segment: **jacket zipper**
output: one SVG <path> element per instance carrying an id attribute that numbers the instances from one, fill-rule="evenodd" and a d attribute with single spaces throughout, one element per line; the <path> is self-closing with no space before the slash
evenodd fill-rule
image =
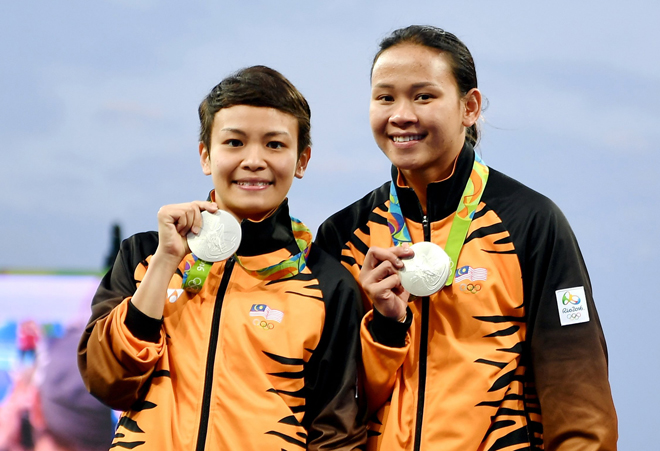
<path id="1" fill-rule="evenodd" d="M 235 260 L 231 257 L 226 264 L 219 288 L 216 297 L 213 314 L 207 358 L 201 413 L 196 451 L 204 451 L 208 428 L 213 380 L 215 358 L 217 349 L 219 332 L 219 327 L 222 305 L 234 264 Z"/>
<path id="2" fill-rule="evenodd" d="M 414 451 L 419 451 L 421 448 L 421 440 L 424 409 L 427 366 L 428 342 L 429 311 L 430 297 L 423 297 L 422 302 L 421 329 L 419 359 L 419 371 L 418 394 L 417 408 L 414 445 Z M 424 241 L 431 241 L 430 225 L 427 216 L 423 214 L 422 222 L 424 237 Z"/>

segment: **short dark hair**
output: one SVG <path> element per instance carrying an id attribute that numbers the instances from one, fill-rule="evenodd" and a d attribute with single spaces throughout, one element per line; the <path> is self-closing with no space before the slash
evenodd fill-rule
<path id="1" fill-rule="evenodd" d="M 215 114 L 221 109 L 239 105 L 245 105 L 261 107 L 271 107 L 295 117 L 298 122 L 298 157 L 304 149 L 311 146 L 311 111 L 307 101 L 297 88 L 279 72 L 266 66 L 257 65 L 242 69 L 227 77 L 214 87 L 200 105 L 198 110 L 200 121 L 200 133 L 199 140 L 210 150 L 211 135 Z"/>
<path id="2" fill-rule="evenodd" d="M 470 90 L 477 87 L 477 76 L 473 58 L 469 50 L 464 43 L 453 34 L 437 27 L 431 26 L 412 25 L 405 28 L 397 29 L 381 41 L 379 50 L 373 60 L 371 72 L 378 59 L 384 51 L 398 44 L 408 43 L 420 45 L 439 50 L 449 56 L 450 63 L 455 80 L 462 95 L 466 95 Z M 466 138 L 471 145 L 475 146 L 479 139 L 479 133 L 476 123 L 466 130 Z"/>

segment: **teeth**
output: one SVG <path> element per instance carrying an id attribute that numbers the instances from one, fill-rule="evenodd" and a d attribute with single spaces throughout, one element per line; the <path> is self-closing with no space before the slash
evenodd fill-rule
<path id="1" fill-rule="evenodd" d="M 421 135 L 407 135 L 405 136 L 393 136 L 392 138 L 394 142 L 406 142 L 414 140 L 420 140 L 424 137 Z"/>
<path id="2" fill-rule="evenodd" d="M 269 182 L 252 182 L 242 181 L 238 181 L 237 184 L 243 186 L 266 186 L 270 184 Z"/>

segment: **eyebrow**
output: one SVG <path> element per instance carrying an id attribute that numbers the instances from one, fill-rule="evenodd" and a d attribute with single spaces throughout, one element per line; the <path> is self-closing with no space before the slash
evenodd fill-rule
<path id="1" fill-rule="evenodd" d="M 220 131 L 234 133 L 244 136 L 247 136 L 247 133 L 240 129 L 232 128 L 224 128 Z M 263 136 L 270 137 L 282 135 L 286 135 L 289 136 L 290 134 L 288 132 L 284 131 L 270 131 L 272 132 L 268 132 Z"/>
<path id="2" fill-rule="evenodd" d="M 435 83 L 429 82 L 420 82 L 412 85 L 412 89 L 417 89 L 426 87 L 431 86 L 439 86 Z M 379 83 L 375 85 L 374 84 L 374 88 L 381 88 L 390 89 L 394 88 L 394 85 L 387 83 Z"/>

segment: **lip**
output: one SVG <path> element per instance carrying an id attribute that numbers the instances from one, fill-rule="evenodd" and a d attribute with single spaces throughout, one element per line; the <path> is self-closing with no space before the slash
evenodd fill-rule
<path id="1" fill-rule="evenodd" d="M 388 134 L 388 138 L 393 145 L 398 148 L 406 148 L 411 147 L 423 141 L 426 137 L 428 133 L 397 133 L 393 134 Z"/>
<path id="2" fill-rule="evenodd" d="M 240 189 L 251 191 L 263 190 L 268 188 L 273 185 L 273 182 L 269 180 L 260 178 L 245 178 L 232 181 L 232 184 L 236 185 Z"/>

